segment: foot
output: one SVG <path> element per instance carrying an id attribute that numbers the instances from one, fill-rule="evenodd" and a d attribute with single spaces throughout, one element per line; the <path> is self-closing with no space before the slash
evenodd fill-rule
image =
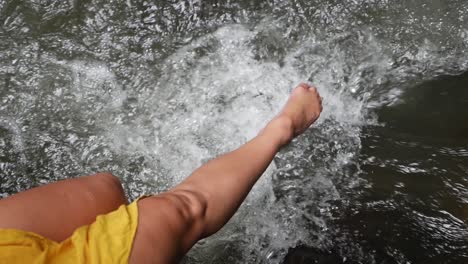
<path id="1" fill-rule="evenodd" d="M 283 108 L 279 115 L 272 120 L 267 127 L 273 127 L 276 131 L 281 131 L 282 138 L 281 142 L 285 144 L 289 143 L 293 138 L 301 134 L 318 119 L 322 110 L 322 100 L 316 88 L 301 82 L 292 92 L 286 104 Z"/>

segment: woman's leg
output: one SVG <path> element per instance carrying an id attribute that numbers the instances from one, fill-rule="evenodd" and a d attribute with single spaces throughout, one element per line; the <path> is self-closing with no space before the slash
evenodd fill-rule
<path id="1" fill-rule="evenodd" d="M 55 241 L 59 242 L 64 240 L 70 236 L 78 227 L 92 223 L 98 214 L 105 214 L 117 209 L 121 205 L 127 203 L 122 187 L 118 178 L 108 173 L 100 173 L 95 175 L 69 179 L 38 187 L 13 195 L 4 199 L 0 200 L 0 228 L 7 229 L 5 228 L 18 229 L 33 232 Z"/>
<path id="2" fill-rule="evenodd" d="M 279 149 L 290 141 L 294 137 L 304 132 L 320 115 L 322 108 L 321 99 L 316 89 L 305 84 L 300 84 L 292 93 L 288 102 L 281 113 L 275 118 L 253 139 L 239 148 L 208 162 L 196 170 L 185 180 L 170 191 L 138 201 L 139 215 L 138 226 L 129 263 L 175 263 L 199 240 L 216 232 L 231 218 L 243 201 L 252 187 L 270 163 Z"/>

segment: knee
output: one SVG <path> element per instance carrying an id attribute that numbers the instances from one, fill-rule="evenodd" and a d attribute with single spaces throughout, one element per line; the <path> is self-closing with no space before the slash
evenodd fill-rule
<path id="1" fill-rule="evenodd" d="M 208 205 L 207 199 L 200 193 L 195 191 L 188 190 L 182 189 L 177 189 L 169 192 L 168 194 L 172 194 L 176 201 L 175 206 L 186 219 L 189 219 L 189 222 L 204 222 Z"/>
<path id="2" fill-rule="evenodd" d="M 121 189 L 122 187 L 120 186 L 122 186 L 119 178 L 108 172 L 101 172 L 103 173 L 98 173 L 94 175 L 93 176 L 97 178 L 100 181 L 112 188 L 113 188 L 117 187 Z"/>
<path id="3" fill-rule="evenodd" d="M 112 199 L 113 200 L 119 203 L 127 203 L 125 196 L 125 195 L 121 182 L 119 178 L 107 172 L 103 172 L 105 173 L 98 173 L 92 176 L 97 187 L 107 193 Z"/>

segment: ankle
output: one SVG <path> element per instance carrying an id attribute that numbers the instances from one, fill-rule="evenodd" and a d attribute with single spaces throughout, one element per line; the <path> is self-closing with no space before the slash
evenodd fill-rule
<path id="1" fill-rule="evenodd" d="M 276 117 L 268 123 L 266 127 L 262 130 L 261 134 L 268 133 L 272 134 L 273 135 L 278 139 L 279 147 L 281 147 L 287 144 L 293 139 L 294 135 L 294 128 L 292 119 L 286 115 L 284 115 L 280 114 L 280 115 Z"/>

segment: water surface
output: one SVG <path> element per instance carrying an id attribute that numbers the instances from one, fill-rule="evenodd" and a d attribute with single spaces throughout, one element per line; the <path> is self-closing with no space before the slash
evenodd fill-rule
<path id="1" fill-rule="evenodd" d="M 133 199 L 143 194 L 163 191 L 177 183 L 202 163 L 247 141 L 279 110 L 295 83 L 307 80 L 318 86 L 324 99 L 324 111 L 317 125 L 281 151 L 233 220 L 218 234 L 199 243 L 187 256 L 186 263 L 289 263 L 311 263 L 315 260 L 350 263 L 464 263 L 468 261 L 467 124 L 467 80 L 468 2 L 460 0 L 430 1 L 287 1 L 281 0 L 259 1 L 110 1 L 88 0 L 62 1 L 2 0 L 0 8 L 0 197 L 52 181 L 103 171 L 110 171 L 122 179 L 126 193 Z"/>

